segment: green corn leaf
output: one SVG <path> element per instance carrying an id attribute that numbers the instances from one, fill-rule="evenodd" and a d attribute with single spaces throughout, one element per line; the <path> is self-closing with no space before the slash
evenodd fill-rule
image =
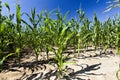
<path id="1" fill-rule="evenodd" d="M 3 33 L 4 33 L 5 26 L 3 22 L 0 27 L 0 32 Z"/>
<path id="2" fill-rule="evenodd" d="M 71 64 L 76 64 L 76 62 L 66 62 L 62 64 L 66 65 Z"/>
<path id="3" fill-rule="evenodd" d="M 81 39 L 87 41 L 87 39 L 94 33 L 89 33 L 85 35 L 85 36 Z"/>
<path id="4" fill-rule="evenodd" d="M 20 5 L 17 4 L 16 7 L 16 15 L 17 25 L 17 29 L 20 33 L 21 29 L 21 9 Z"/>
<path id="5" fill-rule="evenodd" d="M 73 36 L 75 32 L 73 32 L 67 35 L 65 41 L 67 42 L 72 36 L 73 38 Z"/>
<path id="6" fill-rule="evenodd" d="M 61 32 L 60 36 L 64 36 L 69 28 L 70 27 L 64 27 Z"/>
<path id="7" fill-rule="evenodd" d="M 13 20 L 14 18 L 14 14 L 10 14 L 9 16 L 10 20 Z"/>
<path id="8" fill-rule="evenodd" d="M 17 48 L 16 49 L 15 53 L 19 54 L 20 52 L 20 48 L 19 47 Z"/>
<path id="9" fill-rule="evenodd" d="M 5 60 L 9 57 L 15 54 L 16 53 L 10 53 L 4 57 L 2 58 L 4 59 L 0 60 L 0 65 L 2 65 Z"/>
<path id="10" fill-rule="evenodd" d="M 10 13 L 10 8 L 8 3 L 4 3 L 4 4 L 7 8 Z"/>
<path id="11" fill-rule="evenodd" d="M 26 22 L 25 20 L 21 19 L 21 21 L 25 24 L 33 31 L 33 27 Z"/>
<path id="12" fill-rule="evenodd" d="M 120 80 L 120 75 L 119 77 L 120 73 L 119 75 L 120 71 L 120 65 L 119 63 L 119 68 L 116 73 L 117 80 Z"/>
<path id="13" fill-rule="evenodd" d="M 67 16 L 70 12 L 71 11 L 67 11 L 63 19 L 65 22 L 67 17 Z"/>
<path id="14" fill-rule="evenodd" d="M 32 19 L 33 20 L 35 20 L 36 9 L 34 8 L 35 9 L 31 9 Z"/>

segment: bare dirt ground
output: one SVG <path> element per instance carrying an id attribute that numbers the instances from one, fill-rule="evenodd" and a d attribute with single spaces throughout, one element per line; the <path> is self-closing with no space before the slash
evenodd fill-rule
<path id="1" fill-rule="evenodd" d="M 69 75 L 69 79 L 66 75 L 65 77 L 66 78 L 61 80 L 117 80 L 116 75 L 116 71 L 118 70 L 119 66 L 120 60 L 118 56 L 114 54 L 110 54 L 106 55 L 104 54 L 96 56 L 92 56 L 94 55 L 92 51 L 88 51 L 81 57 L 77 58 L 73 57 L 73 55 L 70 56 L 74 58 L 70 58 L 67 62 L 76 62 L 73 64 L 67 64 L 66 71 L 67 71 Z M 54 75 L 58 74 L 56 72 L 57 68 L 55 64 L 53 63 L 49 63 L 53 60 L 52 59 L 46 60 L 39 56 L 39 61 L 37 64 L 35 61 L 35 57 L 33 56 L 29 57 L 27 56 L 21 60 L 21 65 L 19 66 L 18 67 L 17 63 L 13 65 L 8 69 L 4 70 L 0 73 L 0 80 L 57 80 L 56 76 Z M 53 56 L 52 53 L 51 55 Z M 42 54 L 44 54 L 43 52 Z"/>

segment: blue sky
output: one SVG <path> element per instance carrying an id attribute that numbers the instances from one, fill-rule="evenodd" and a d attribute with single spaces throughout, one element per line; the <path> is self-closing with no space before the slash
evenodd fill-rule
<path id="1" fill-rule="evenodd" d="M 99 0 L 99 3 L 96 2 L 96 0 L 19 0 L 20 5 L 21 3 L 21 8 L 22 12 L 25 12 L 30 13 L 30 9 L 32 8 L 36 8 L 36 9 L 38 13 L 45 9 L 49 11 L 50 11 L 56 8 L 60 8 L 59 9 L 62 14 L 65 14 L 65 12 L 70 11 L 70 14 L 68 15 L 69 19 L 71 17 L 77 17 L 76 9 L 77 11 L 80 7 L 80 5 L 85 13 L 86 17 L 87 17 L 91 20 L 93 20 L 93 14 L 96 13 L 99 19 L 102 21 L 106 20 L 109 17 L 111 17 L 119 12 L 120 14 L 120 8 L 116 8 L 111 10 L 110 12 L 104 13 L 105 7 L 107 7 L 107 6 L 106 2 L 110 0 Z M 6 2 L 10 4 L 12 14 L 13 13 L 15 13 L 15 8 L 16 0 L 4 0 L 1 2 Z M 7 9 L 3 8 L 3 14 L 7 14 Z M 26 18 L 25 16 L 24 18 Z"/>

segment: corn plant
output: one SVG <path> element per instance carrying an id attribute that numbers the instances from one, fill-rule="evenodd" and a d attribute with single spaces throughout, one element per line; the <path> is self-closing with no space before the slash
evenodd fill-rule
<path id="1" fill-rule="evenodd" d="M 4 46 L 3 41 L 4 41 L 3 38 L 4 30 L 5 26 L 3 22 L 4 20 L 2 14 L 2 9 L 1 0 L 0 2 L 0 57 L 1 59 L 3 55 L 2 51 L 3 53 L 3 44 Z"/>
<path id="2" fill-rule="evenodd" d="M 0 2 L 0 59 L 5 55 L 4 52 L 8 45 L 11 43 L 8 37 L 8 35 L 6 31 L 7 31 L 7 28 L 5 22 L 6 24 L 7 17 L 6 16 L 2 16 L 1 11 L 2 13 L 2 6 Z"/>
<path id="3" fill-rule="evenodd" d="M 96 47 L 100 47 L 104 48 L 104 52 L 107 48 L 115 46 L 119 54 L 120 54 L 120 18 L 114 20 L 108 19 L 106 22 L 102 23 L 99 21 L 95 13 L 94 18 L 94 20 L 92 26 L 90 26 L 90 22 L 91 23 L 88 18 L 85 18 L 85 14 L 81 9 L 77 11 L 78 17 L 78 18 L 76 21 L 73 17 L 70 21 L 66 18 L 69 13 L 69 12 L 66 13 L 64 17 L 62 17 L 62 14 L 58 11 L 56 12 L 57 18 L 52 20 L 51 15 L 49 12 L 43 11 L 39 14 L 36 13 L 36 9 L 31 9 L 31 14 L 23 13 L 26 14 L 28 16 L 29 20 L 29 22 L 28 22 L 23 19 L 21 19 L 21 8 L 19 4 L 17 2 L 16 7 L 16 23 L 13 22 L 14 16 L 14 14 L 10 14 L 10 8 L 8 4 L 6 2 L 5 5 L 7 7 L 9 15 L 7 16 L 2 15 L 2 6 L 0 1 L 0 68 L 1 66 L 7 58 L 13 55 L 17 55 L 17 57 L 20 65 L 21 54 L 21 50 L 22 52 L 23 45 L 33 49 L 35 53 L 36 57 L 36 61 L 38 61 L 38 57 L 39 55 L 40 49 L 45 51 L 47 56 L 47 59 L 49 59 L 49 51 L 55 52 L 53 53 L 55 54 L 54 58 L 57 63 L 56 62 L 58 69 L 58 73 L 59 79 L 61 79 L 65 73 L 64 68 L 65 70 L 65 64 L 67 64 L 66 60 L 69 56 L 69 54 L 65 55 L 64 52 L 69 47 L 74 46 L 75 48 L 78 52 L 78 56 L 80 56 L 80 50 L 83 46 L 86 49 L 91 43 L 95 46 L 95 50 L 98 48 Z M 59 48 L 57 49 L 53 48 L 55 47 Z M 118 77 L 118 72 L 116 74 Z M 23 26 L 25 26 L 24 30 L 23 27 Z M 76 48 L 77 46 L 77 50 Z"/>
<path id="4" fill-rule="evenodd" d="M 8 16 L 4 16 L 1 14 L 2 10 L 2 6 L 0 1 L 0 68 L 2 68 L 2 64 L 3 65 L 5 60 L 9 57 L 15 54 L 16 53 L 10 52 L 12 51 L 8 52 L 6 51 L 9 51 L 8 47 L 9 49 L 9 45 L 13 44 L 12 37 L 11 39 L 11 34 L 13 31 L 10 26 L 12 26 L 7 24 L 9 23 L 10 24 L 14 24 L 10 21 L 12 21 L 14 15 L 13 14 L 9 14 L 9 18 Z M 10 13 L 10 8 L 8 4 L 6 2 L 5 5 L 9 11 Z"/>
<path id="5" fill-rule="evenodd" d="M 116 21 L 115 27 L 116 25 L 116 48 L 119 55 L 120 53 L 120 19 L 116 19 L 116 20 L 115 23 Z"/>
<path id="6" fill-rule="evenodd" d="M 36 13 L 36 9 L 34 8 L 35 9 L 31 9 L 31 17 L 29 14 L 25 13 L 23 14 L 26 14 L 28 17 L 31 24 L 30 26 L 29 23 L 28 23 L 24 20 L 22 18 L 22 22 L 25 23 L 26 27 L 26 29 L 25 33 L 26 33 L 28 37 L 27 42 L 28 44 L 26 44 L 30 46 L 28 47 L 31 47 L 35 52 L 36 57 L 36 61 L 38 61 L 38 58 L 40 50 L 39 49 L 41 45 L 41 39 L 42 39 L 39 29 L 41 26 L 39 26 L 39 24 L 42 19 L 42 14 L 38 15 Z M 36 16 L 38 16 L 38 19 L 36 19 Z M 30 42 L 32 44 L 29 44 Z"/>
<path id="7" fill-rule="evenodd" d="M 119 68 L 116 73 L 117 80 L 120 80 L 120 75 L 119 77 L 120 69 L 120 65 L 119 63 Z"/>
<path id="8" fill-rule="evenodd" d="M 81 33 L 81 28 L 82 22 L 84 19 L 84 15 L 85 15 L 83 11 L 81 10 L 83 9 L 81 9 L 77 11 L 78 15 L 78 19 L 79 18 L 77 22 L 78 22 L 76 25 L 77 29 L 76 27 L 77 31 L 76 29 L 77 33 L 76 36 L 77 38 L 78 43 L 77 41 L 78 50 L 78 56 L 80 56 L 80 49 L 81 39 L 81 35 L 80 31 Z"/>
<path id="9" fill-rule="evenodd" d="M 76 55 L 75 54 L 77 46 L 77 36 L 76 38 L 77 33 L 78 23 L 74 18 L 72 18 L 69 23 L 70 25 L 71 23 L 71 31 L 74 31 L 75 32 L 73 36 L 73 38 L 72 38 L 70 43 L 73 48 L 74 46 L 74 53 L 73 51 L 75 57 Z"/>
<path id="10" fill-rule="evenodd" d="M 103 48 L 103 52 L 105 52 L 107 48 L 109 48 L 113 46 L 114 44 L 115 46 L 115 41 L 114 43 L 115 37 L 115 29 L 113 28 L 115 28 L 113 24 L 111 19 L 110 18 L 104 23 L 103 24 L 101 29 L 103 30 L 101 30 L 102 34 L 101 33 L 102 36 L 101 45 Z"/>
<path id="11" fill-rule="evenodd" d="M 69 27 L 66 27 L 61 30 L 61 32 L 59 33 L 59 37 L 57 37 L 57 40 L 58 40 L 57 45 L 58 45 L 58 50 L 57 53 L 55 52 L 55 59 L 58 63 L 57 62 L 58 70 L 59 70 L 59 77 L 62 77 L 63 74 L 63 71 L 64 70 L 63 68 L 65 63 L 65 60 L 68 56 L 65 56 L 64 58 L 62 54 L 64 50 L 66 50 L 66 47 L 71 37 L 72 38 L 72 36 L 74 35 L 74 32 L 71 33 L 69 34 L 67 34 L 67 30 L 69 30 Z M 66 34 L 67 34 L 67 35 Z"/>
<path id="12" fill-rule="evenodd" d="M 82 43 L 85 48 L 86 49 L 87 47 L 88 46 L 89 46 L 91 39 L 92 41 L 92 36 L 91 38 L 92 34 L 90 30 L 90 20 L 89 22 L 88 18 L 86 18 L 83 20 L 83 24 L 81 28 L 81 39 Z M 85 51 L 86 51 L 86 50 L 85 50 Z"/>
<path id="13" fill-rule="evenodd" d="M 16 36 L 18 40 L 18 44 L 16 48 L 16 52 L 18 59 L 20 65 L 20 58 L 21 54 L 22 44 L 21 39 L 22 41 L 22 37 L 21 33 L 22 35 L 21 30 L 21 8 L 19 4 L 17 2 L 16 7 L 16 21 L 17 25 L 16 23 L 17 35 Z"/>
<path id="14" fill-rule="evenodd" d="M 67 25 L 64 21 L 61 14 L 57 12 L 57 20 L 53 21 L 52 20 L 51 27 L 51 31 L 50 29 L 51 34 L 55 37 L 52 37 L 52 40 L 56 47 L 58 47 L 58 48 L 57 52 L 55 48 L 54 50 L 54 48 L 49 46 L 49 50 L 53 52 L 54 52 L 55 56 L 54 58 L 57 62 L 58 71 L 58 75 L 59 79 L 63 77 L 64 71 L 64 67 L 66 63 L 65 60 L 68 56 L 63 56 L 63 50 L 64 52 L 67 48 L 68 43 L 69 45 L 69 40 L 73 37 L 74 33 L 75 32 L 69 32 L 70 30 L 70 24 L 68 27 Z"/>
<path id="15" fill-rule="evenodd" d="M 101 24 L 99 20 L 97 18 L 96 13 L 94 16 L 94 23 L 91 29 L 93 33 L 92 36 L 92 41 L 95 47 L 95 52 L 97 48 L 99 45 L 100 47 L 101 39 Z"/>
<path id="16" fill-rule="evenodd" d="M 53 46 L 52 45 L 52 41 L 51 41 L 53 37 L 53 31 L 50 29 L 52 29 L 51 26 L 53 21 L 52 20 L 51 18 L 50 20 L 50 12 L 44 11 L 45 16 L 44 17 L 44 22 L 42 26 L 43 31 L 44 29 L 44 35 L 43 33 L 44 37 L 43 39 L 45 40 L 43 40 L 45 52 L 46 52 L 46 58 L 49 59 L 49 47 Z"/>

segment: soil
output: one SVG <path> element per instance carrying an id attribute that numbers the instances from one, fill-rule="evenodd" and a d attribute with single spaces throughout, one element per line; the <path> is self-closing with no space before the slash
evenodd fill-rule
<path id="1" fill-rule="evenodd" d="M 103 54 L 99 54 L 99 50 L 97 54 L 95 54 L 92 50 L 90 51 L 86 51 L 86 53 L 82 53 L 81 56 L 82 57 L 76 57 L 72 54 L 71 53 L 70 58 L 65 61 L 69 63 L 65 65 L 66 69 L 65 71 L 69 74 L 69 76 L 67 75 L 63 77 L 65 78 L 60 80 L 117 80 L 116 75 L 116 73 L 119 67 L 120 59 L 114 50 L 111 51 L 114 53 Z M 29 54 L 25 56 L 25 57 L 21 59 L 21 65 L 17 65 L 19 64 L 16 62 L 12 62 L 11 60 L 11 65 L 6 69 L 3 70 L 0 74 L 0 80 L 58 80 L 56 74 L 57 76 L 57 68 L 55 64 L 56 63 L 52 63 L 53 59 L 51 57 L 55 56 L 54 55 L 53 53 L 50 53 L 50 59 L 48 60 L 44 59 L 46 58 L 41 56 L 46 56 L 44 52 L 43 51 L 39 57 L 39 59 L 37 63 L 35 60 L 35 56 L 33 55 L 32 54 L 29 58 Z"/>

